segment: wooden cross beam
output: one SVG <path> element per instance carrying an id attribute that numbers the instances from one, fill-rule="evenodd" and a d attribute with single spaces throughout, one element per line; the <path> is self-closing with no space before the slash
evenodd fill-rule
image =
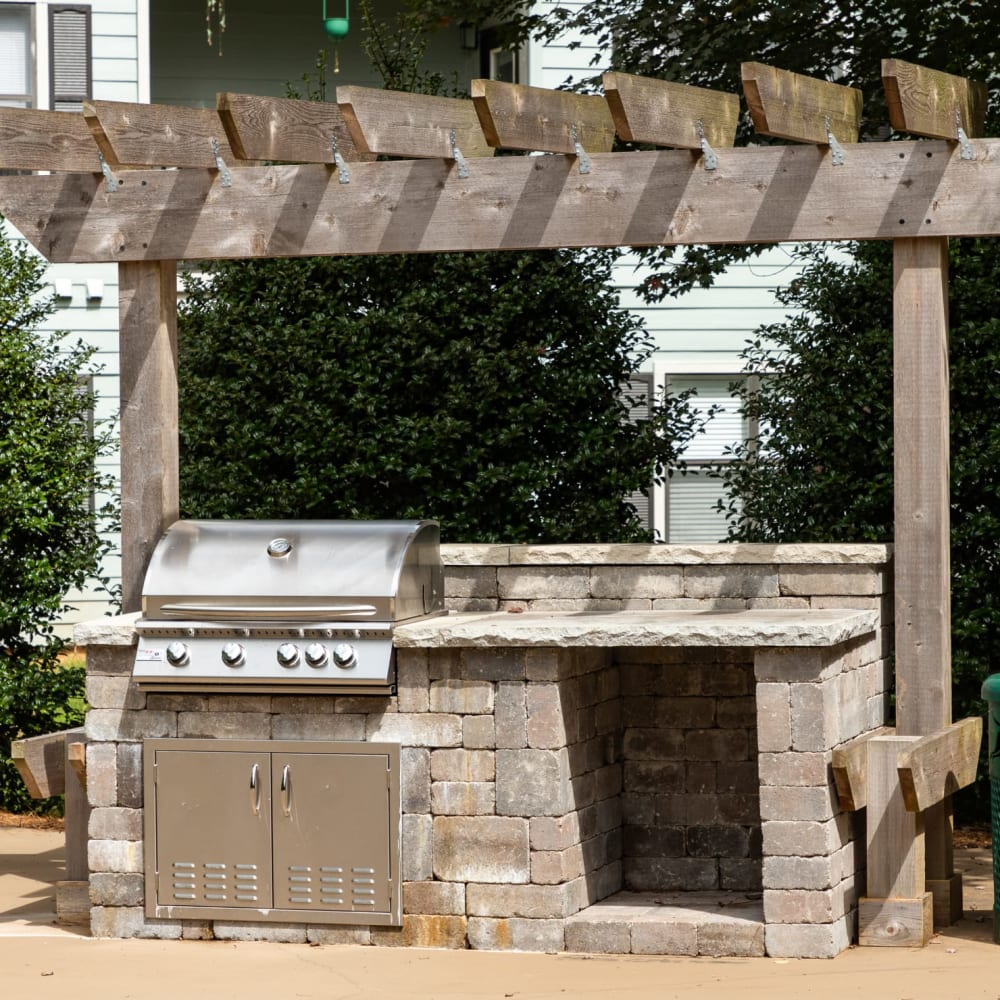
<path id="1" fill-rule="evenodd" d="M 882 76 L 892 127 L 898 130 L 928 137 L 957 140 L 957 130 L 960 126 L 968 136 L 974 137 L 983 135 L 987 98 L 986 83 L 972 81 L 899 60 L 887 59 L 882 61 Z"/>
<path id="2" fill-rule="evenodd" d="M 444 160 L 361 163 L 352 168 L 350 184 L 338 184 L 336 173 L 319 164 L 236 169 L 229 189 L 211 171 L 130 171 L 117 194 L 107 194 L 99 177 L 88 174 L 0 177 L 0 211 L 52 262 L 234 258 L 603 246 L 714 244 L 1000 235 L 1000 140 L 973 140 L 977 160 L 963 162 L 953 144 L 931 141 L 860 144 L 850 148 L 845 166 L 835 167 L 815 148 L 799 146 L 731 149 L 713 172 L 682 150 L 593 155 L 591 173 L 580 176 L 571 156 L 505 157 L 480 161 L 467 179 L 460 179 Z"/>

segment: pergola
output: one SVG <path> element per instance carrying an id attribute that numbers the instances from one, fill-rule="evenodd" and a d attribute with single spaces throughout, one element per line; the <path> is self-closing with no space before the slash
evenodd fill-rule
<path id="1" fill-rule="evenodd" d="M 978 718 L 951 723 L 947 242 L 950 236 L 1000 236 L 1000 140 L 980 138 L 986 99 L 983 85 L 894 60 L 885 60 L 883 74 L 894 128 L 927 139 L 858 144 L 861 92 L 753 63 L 743 64 L 744 92 L 758 132 L 795 141 L 796 145 L 732 148 L 739 109 L 738 96 L 608 72 L 603 98 L 474 80 L 471 102 L 341 87 L 334 105 L 219 94 L 217 111 L 92 101 L 83 114 L 0 109 L 0 168 L 48 174 L 0 176 L 0 211 L 52 262 L 118 262 L 120 289 L 123 610 L 137 610 L 145 564 L 162 531 L 178 517 L 176 266 L 177 260 L 517 249 L 864 240 L 894 241 L 895 567 L 896 726 L 838 750 L 834 766 L 842 804 L 868 812 L 868 894 L 859 905 L 862 944 L 926 942 L 935 916 L 939 925 L 961 917 L 961 880 L 952 866 L 951 793 L 974 779 L 981 731 Z M 663 149 L 611 153 L 615 134 L 625 139 Z M 562 155 L 489 158 L 498 147 Z"/>

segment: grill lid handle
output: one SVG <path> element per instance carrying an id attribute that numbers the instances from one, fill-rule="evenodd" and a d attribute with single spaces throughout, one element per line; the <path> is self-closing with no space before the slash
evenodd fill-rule
<path id="1" fill-rule="evenodd" d="M 378 612 L 375 606 L 366 604 L 354 605 L 223 605 L 196 603 L 174 603 L 161 605 L 160 612 L 165 615 L 178 615 L 184 617 L 210 617 L 214 619 L 239 620 L 250 617 L 272 620 L 286 620 L 290 618 L 314 620 L 324 620 L 334 617 L 372 617 Z"/>

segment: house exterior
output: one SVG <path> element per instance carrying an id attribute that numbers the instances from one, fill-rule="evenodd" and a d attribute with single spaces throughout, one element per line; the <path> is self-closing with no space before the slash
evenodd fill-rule
<path id="1" fill-rule="evenodd" d="M 212 107 L 219 90 L 286 97 L 289 84 L 303 96 L 315 94 L 319 81 L 315 66 L 318 51 L 327 49 L 327 99 L 338 85 L 381 85 L 358 44 L 362 21 L 357 10 L 348 36 L 335 44 L 324 34 L 319 0 L 286 0 L 278 12 L 270 0 L 234 0 L 228 5 L 225 31 L 211 19 L 212 43 L 207 42 L 205 0 L 103 0 L 63 5 L 47 0 L 0 0 L 0 104 L 72 110 L 85 98 Z M 719 486 L 696 467 L 723 457 L 726 447 L 747 435 L 728 388 L 741 369 L 737 354 L 755 328 L 784 316 L 773 289 L 791 278 L 796 268 L 786 250 L 776 246 L 752 264 L 733 266 L 713 288 L 651 306 L 640 301 L 636 289 L 644 274 L 626 253 L 614 271 L 624 307 L 641 312 L 656 347 L 644 370 L 653 392 L 696 387 L 704 406 L 721 405 L 722 411 L 687 454 L 693 471 L 651 490 L 649 523 L 666 542 L 718 541 L 725 533 L 724 519 L 713 509 Z M 483 75 L 550 88 L 595 71 L 589 62 L 596 51 L 585 43 L 573 49 L 566 38 L 549 45 L 529 44 L 513 55 L 496 48 L 492 31 L 451 24 L 433 34 L 425 62 L 458 83 Z M 59 305 L 49 324 L 95 345 L 100 372 L 93 379 L 100 398 L 96 419 L 111 419 L 118 410 L 117 268 L 113 265 L 57 265 L 47 272 Z M 69 596 L 76 609 L 66 624 L 99 616 L 106 608 L 103 594 L 93 591 Z M 376 16 L 390 21 L 401 2 L 376 3 Z M 105 566 L 112 579 L 120 575 L 116 559 Z M 107 458 L 108 471 L 117 472 L 117 456 Z"/>

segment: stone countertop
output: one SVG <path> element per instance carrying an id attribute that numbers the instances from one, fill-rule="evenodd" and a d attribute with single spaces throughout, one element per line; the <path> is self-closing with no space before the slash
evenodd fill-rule
<path id="1" fill-rule="evenodd" d="M 875 631 L 879 619 L 875 611 L 847 610 L 748 610 L 740 611 L 633 611 L 564 613 L 524 612 L 457 613 L 397 627 L 394 632 L 394 645 L 403 648 L 547 646 L 646 647 L 693 646 L 720 647 L 828 647 Z"/>

